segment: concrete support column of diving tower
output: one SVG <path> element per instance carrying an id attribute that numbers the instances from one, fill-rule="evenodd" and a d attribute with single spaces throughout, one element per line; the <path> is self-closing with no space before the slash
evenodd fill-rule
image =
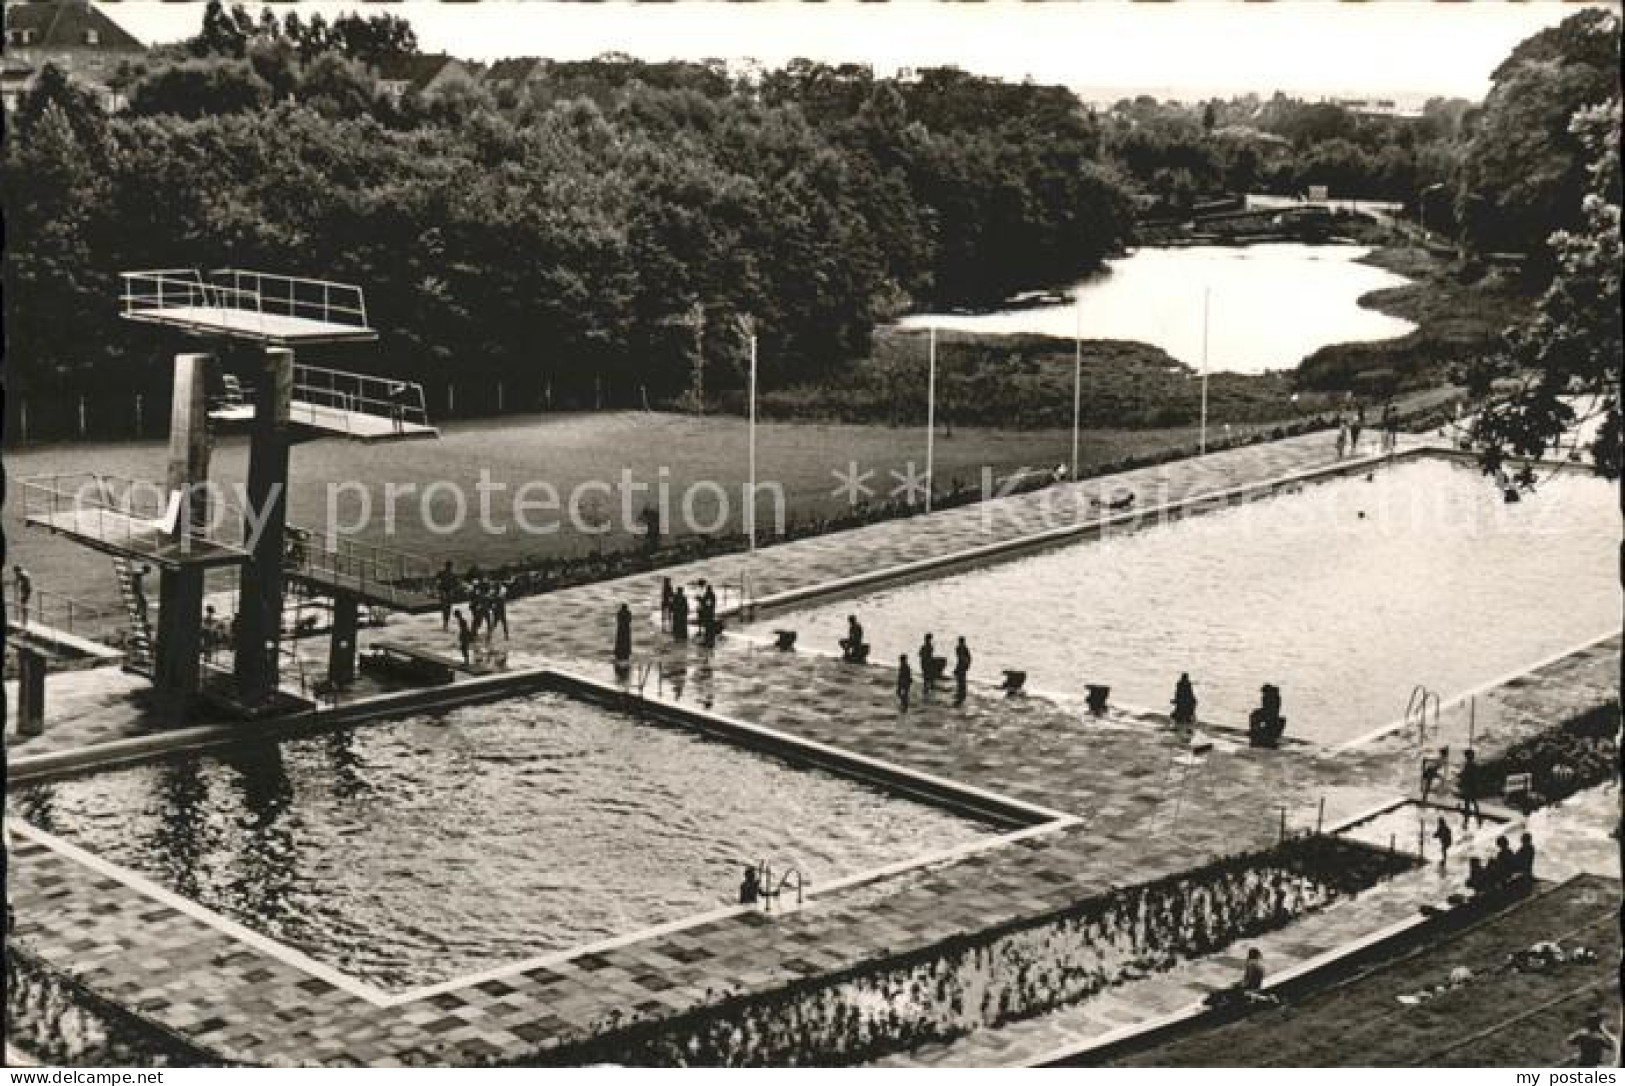
<path id="1" fill-rule="evenodd" d="M 358 614 L 360 603 L 357 597 L 350 593 L 339 591 L 334 593 L 332 603 L 333 613 L 330 644 L 328 678 L 330 683 L 336 687 L 346 686 L 354 682 L 357 654 Z"/>
<path id="2" fill-rule="evenodd" d="M 18 735 L 24 737 L 33 737 L 44 734 L 46 677 L 48 668 L 48 660 L 44 653 L 28 645 L 16 644 L 18 667 L 17 722 L 16 730 Z"/>
<path id="3" fill-rule="evenodd" d="M 285 537 L 290 438 L 289 426 L 294 354 L 286 348 L 267 348 L 254 390 L 254 410 L 245 498 L 255 522 L 245 524 L 245 538 L 251 543 L 249 559 L 242 569 L 235 652 L 235 676 L 239 697 L 250 706 L 268 700 L 277 688 L 283 593 L 282 565 Z"/>
<path id="4" fill-rule="evenodd" d="M 207 378 L 214 359 L 208 354 L 179 354 L 175 361 L 166 487 L 169 493 L 180 492 L 185 498 L 173 530 L 185 541 L 187 531 L 195 529 L 201 537 L 206 533 L 210 513 L 207 496 L 211 444 L 207 413 Z M 183 561 L 179 566 L 160 571 L 158 619 L 154 650 L 154 683 L 167 711 L 184 716 L 199 687 L 205 569 Z"/>

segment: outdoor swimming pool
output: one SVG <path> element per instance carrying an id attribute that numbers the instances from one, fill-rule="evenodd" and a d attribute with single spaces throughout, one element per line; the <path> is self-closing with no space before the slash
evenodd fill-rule
<path id="1" fill-rule="evenodd" d="M 997 829 L 821 771 L 802 769 L 676 728 L 651 725 L 558 694 L 541 694 L 277 743 L 271 742 L 13 789 L 11 811 L 37 826 L 333 968 L 387 989 L 419 986 L 637 931 L 735 903 L 742 864 L 770 858 L 776 870 L 798 864 L 812 886 L 995 835 Z"/>
<path id="2" fill-rule="evenodd" d="M 1616 491 L 1607 481 L 1577 472 L 1558 474 L 1521 502 L 1510 503 L 1472 466 L 1431 458 L 1306 485 L 1301 492 L 1162 523 L 1149 516 L 1140 528 L 778 616 L 775 623 L 798 629 L 802 645 L 834 649 L 849 614 L 857 614 L 875 648 L 871 660 L 892 667 L 901 652 L 915 660 L 922 634 L 933 632 L 938 652 L 951 658 L 955 637 L 965 634 L 974 655 L 973 677 L 995 681 L 1004 668 L 1027 670 L 1029 688 L 1081 696 L 1085 682 L 1110 685 L 1114 703 L 1166 711 L 1180 671 L 1192 674 L 1203 721 L 1243 728 L 1265 682 L 1281 687 L 1289 734 L 1325 743 L 1346 741 L 1402 717 L 1412 688 L 1421 683 L 1447 698 L 1619 629 L 1621 602 L 1616 572 L 1619 519 Z"/>

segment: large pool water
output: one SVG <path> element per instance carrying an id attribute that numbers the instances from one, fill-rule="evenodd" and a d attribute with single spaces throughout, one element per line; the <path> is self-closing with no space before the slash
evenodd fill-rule
<path id="1" fill-rule="evenodd" d="M 1616 560 L 1621 517 L 1614 488 L 1602 479 L 1576 473 L 1557 475 L 1521 502 L 1507 504 L 1492 484 L 1470 466 L 1430 459 L 1309 485 L 1300 492 L 1167 522 L 1158 522 L 1036 554 L 835 602 L 781 617 L 776 624 L 797 628 L 802 644 L 834 648 L 849 614 L 857 614 L 876 648 L 871 659 L 892 663 L 904 651 L 914 659 L 923 633 L 933 632 L 938 651 L 951 657 L 955 637 L 965 635 L 975 658 L 973 677 L 996 680 L 1003 668 L 1027 670 L 1029 687 L 1081 696 L 1086 682 L 1110 685 L 1114 702 L 1166 711 L 1179 673 L 1191 673 L 1204 721 L 1243 728 L 1265 682 L 1281 687 L 1289 734 L 1329 743 L 1350 739 L 1402 717 L 1412 688 L 1422 683 L 1447 698 L 1618 629 L 1622 607 Z"/>
<path id="2" fill-rule="evenodd" d="M 933 327 L 992 335 L 1037 334 L 1070 339 L 1080 332 L 1085 338 L 1131 340 L 1152 344 L 1192 367 L 1200 367 L 1204 356 L 1204 293 L 1207 305 L 1206 354 L 1210 370 L 1249 373 L 1292 368 L 1316 350 L 1329 344 L 1397 338 L 1411 331 L 1411 323 L 1359 305 L 1359 298 L 1374 290 L 1406 284 L 1410 280 L 1359 260 L 1371 250 L 1356 246 L 1282 243 L 1237 247 L 1144 248 L 1109 263 L 1109 272 L 1074 285 L 1075 304 L 1007 310 L 975 315 L 917 314 L 899 322 L 905 328 Z"/>
<path id="3" fill-rule="evenodd" d="M 545 694 L 302 739 L 192 756 L 13 790 L 11 808 L 32 823 L 343 972 L 391 989 L 426 984 L 669 922 L 735 902 L 742 865 L 770 858 L 779 870 L 796 863 L 816 885 L 994 834 L 994 829 L 823 772 L 804 770 L 678 729 L 641 723 L 558 695 Z"/>

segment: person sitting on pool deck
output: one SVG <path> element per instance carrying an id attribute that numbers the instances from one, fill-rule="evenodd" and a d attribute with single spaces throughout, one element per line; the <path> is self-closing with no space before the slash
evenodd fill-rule
<path id="1" fill-rule="evenodd" d="M 1261 689 L 1261 706 L 1252 711 L 1249 717 L 1249 743 L 1256 748 L 1273 749 L 1277 747 L 1287 721 L 1281 714 L 1281 700 L 1279 689 L 1272 684 L 1265 684 Z"/>
<path id="2" fill-rule="evenodd" d="M 1532 882 L 1534 878 L 1535 850 L 1531 833 L 1526 832 L 1521 835 L 1520 845 L 1514 854 L 1512 862 L 1512 880 L 1522 882 Z"/>
<path id="3" fill-rule="evenodd" d="M 849 615 L 848 620 L 847 636 L 839 642 L 843 655 L 843 659 L 849 662 L 860 662 L 868 654 L 863 651 L 866 647 L 864 643 L 864 630 L 855 615 Z"/>
<path id="4" fill-rule="evenodd" d="M 1468 888 L 1476 894 L 1488 892 L 1493 885 L 1490 871 L 1480 857 L 1470 857 L 1468 863 L 1468 873 L 1465 881 Z"/>
<path id="5" fill-rule="evenodd" d="M 1604 1067 L 1613 1061 L 1616 1039 L 1605 1029 L 1603 1012 L 1592 1011 L 1588 1015 L 1584 1027 L 1568 1036 L 1567 1043 L 1576 1050 L 1576 1066 L 1587 1068 Z"/>
<path id="6" fill-rule="evenodd" d="M 1241 991 L 1249 993 L 1257 993 L 1262 991 L 1265 978 L 1265 972 L 1261 952 L 1256 946 L 1249 949 L 1241 980 L 1237 986 Z"/>
<path id="7" fill-rule="evenodd" d="M 1496 851 L 1486 865 L 1488 879 L 1492 888 L 1501 888 L 1511 883 L 1516 876 L 1517 860 L 1506 837 L 1503 835 L 1496 838 Z"/>
<path id="8" fill-rule="evenodd" d="M 739 888 L 738 896 L 740 905 L 755 905 L 761 897 L 763 892 L 758 871 L 754 866 L 747 865 L 744 869 L 744 875 Z"/>

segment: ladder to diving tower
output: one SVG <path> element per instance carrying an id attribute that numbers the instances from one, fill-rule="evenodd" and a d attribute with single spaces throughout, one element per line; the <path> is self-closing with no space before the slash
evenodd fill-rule
<path id="1" fill-rule="evenodd" d="M 143 588 L 138 583 L 138 576 L 133 563 L 128 557 L 119 556 L 112 559 L 127 620 L 125 670 L 149 677 L 153 676 L 155 659 L 154 640 L 148 606 Z"/>

